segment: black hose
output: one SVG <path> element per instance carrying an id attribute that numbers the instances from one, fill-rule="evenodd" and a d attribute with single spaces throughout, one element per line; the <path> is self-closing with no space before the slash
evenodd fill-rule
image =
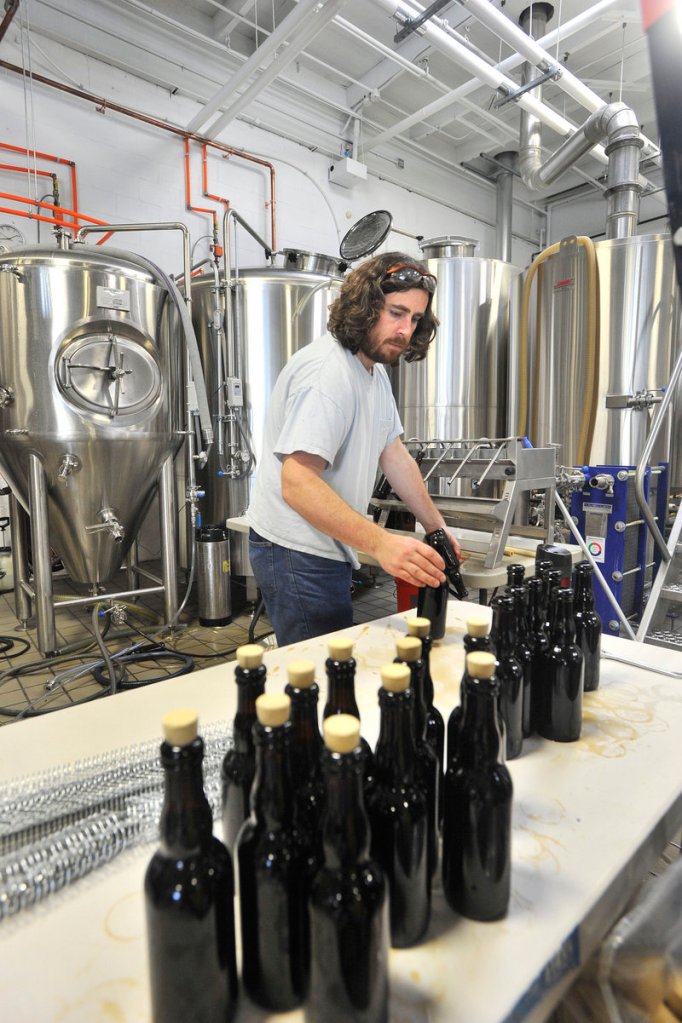
<path id="1" fill-rule="evenodd" d="M 194 668 L 193 657 L 168 650 L 162 647 L 158 647 L 120 656 L 112 655 L 116 665 L 139 664 L 151 662 L 174 661 L 180 665 L 179 669 L 173 672 L 168 672 L 149 679 L 139 680 L 128 678 L 117 679 L 117 688 L 121 690 L 138 688 L 184 675 L 192 672 Z M 109 672 L 103 672 L 104 664 L 102 663 L 93 668 L 92 675 L 99 684 L 108 688 L 111 684 Z"/>
<path id="2" fill-rule="evenodd" d="M 20 637 L 16 638 L 17 637 L 0 636 L 0 654 L 10 660 L 22 655 L 26 653 L 31 648 L 31 644 L 27 640 Z M 7 653 L 18 643 L 23 644 L 23 648 L 11 654 Z"/>

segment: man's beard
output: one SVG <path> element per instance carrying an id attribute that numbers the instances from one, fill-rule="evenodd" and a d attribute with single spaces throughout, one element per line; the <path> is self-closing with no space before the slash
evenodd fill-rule
<path id="1" fill-rule="evenodd" d="M 360 341 L 359 347 L 362 352 L 375 363 L 390 365 L 396 365 L 402 355 L 407 350 L 400 339 L 387 338 L 380 342 L 374 341 L 367 337 Z M 388 349 L 384 351 L 383 346 L 389 342 L 393 342 L 401 345 L 400 351 Z"/>

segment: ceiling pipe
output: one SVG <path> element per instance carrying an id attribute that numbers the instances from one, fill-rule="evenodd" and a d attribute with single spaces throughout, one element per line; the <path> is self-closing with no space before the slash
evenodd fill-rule
<path id="1" fill-rule="evenodd" d="M 268 67 L 260 73 L 256 79 L 221 115 L 206 131 L 208 138 L 214 138 L 233 120 L 298 57 L 301 52 L 326 26 L 348 0 L 327 0 L 323 7 L 315 12 L 296 34 L 295 41 L 290 37 L 287 47 L 276 54 Z"/>
<path id="2" fill-rule="evenodd" d="M 566 140 L 543 163 L 541 123 L 523 110 L 521 118 L 518 170 L 524 183 L 530 191 L 542 191 L 569 169 L 598 142 L 608 139 L 606 151 L 609 161 L 605 195 L 608 203 L 606 233 L 608 238 L 624 238 L 633 236 L 637 227 L 642 186 L 638 168 L 643 141 L 637 118 L 632 110 L 624 103 L 614 103 L 607 105 L 603 104 L 591 114 L 575 133 Z M 535 3 L 523 11 L 519 19 L 523 30 L 534 35 L 542 31 L 553 14 L 551 4 Z M 533 81 L 535 76 L 534 68 L 527 62 L 523 69 L 523 85 Z"/>
<path id="3" fill-rule="evenodd" d="M 496 258 L 511 263 L 512 259 L 512 222 L 513 200 L 513 183 L 517 161 L 517 152 L 499 152 L 495 158 L 500 169 L 495 179 L 496 187 Z"/>
<path id="4" fill-rule="evenodd" d="M 270 57 L 275 55 L 277 49 L 289 39 L 301 24 L 320 2 L 320 0 L 299 0 L 298 4 L 280 23 L 246 61 L 187 124 L 187 131 L 193 133 L 209 121 L 212 115 L 249 80 Z"/>
<path id="5" fill-rule="evenodd" d="M 532 188 L 527 179 L 528 175 L 542 164 L 543 159 L 542 148 L 542 125 L 539 119 L 523 109 L 520 116 L 519 169 L 524 184 Z M 554 9 L 550 4 L 541 2 L 526 8 L 520 16 L 519 21 L 524 31 L 534 38 L 540 36 L 553 15 Z M 521 85 L 525 86 L 539 77 L 533 64 L 525 62 L 522 68 Z M 538 85 L 532 92 L 538 100 L 542 99 L 542 85 Z"/>
<path id="6" fill-rule="evenodd" d="M 594 112 L 604 106 L 604 100 L 558 61 L 527 33 L 487 0 L 458 0 L 462 5 L 482 23 L 536 66 L 557 67 L 562 72 L 555 82 L 559 88 L 590 112 Z M 642 136 L 645 156 L 659 155 L 660 150 L 654 143 Z M 531 10 L 538 6 L 545 6 L 533 4 Z"/>
<path id="7" fill-rule="evenodd" d="M 364 147 L 365 153 L 405 132 L 413 125 L 446 108 L 461 97 L 480 87 L 481 82 L 496 91 L 500 89 L 509 94 L 517 91 L 517 83 L 494 67 L 475 56 L 437 24 L 441 19 L 434 18 L 422 27 L 426 39 L 438 49 L 453 57 L 479 81 L 465 83 L 447 95 L 434 101 L 368 141 Z M 575 132 L 577 126 L 545 104 L 540 103 L 527 93 L 518 98 L 519 106 L 538 117 L 542 122 L 563 137 Z M 375 4 L 383 8 L 393 15 L 398 11 L 405 17 L 414 17 L 420 11 L 401 0 L 374 0 Z M 595 146 L 592 155 L 602 163 L 607 165 L 608 159 L 602 146 Z"/>
<path id="8" fill-rule="evenodd" d="M 5 13 L 1 23 L 0 24 L 0 41 L 3 39 L 19 7 L 19 0 L 6 0 L 5 5 Z"/>

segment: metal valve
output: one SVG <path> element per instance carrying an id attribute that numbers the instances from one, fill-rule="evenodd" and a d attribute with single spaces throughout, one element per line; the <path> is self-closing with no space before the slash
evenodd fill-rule
<path id="1" fill-rule="evenodd" d="M 78 457 L 69 453 L 64 453 L 61 460 L 57 473 L 57 480 L 61 482 L 67 481 L 70 476 L 81 468 L 81 462 Z"/>
<path id="2" fill-rule="evenodd" d="M 5 408 L 12 404 L 14 401 L 15 396 L 14 391 L 11 386 L 0 386 L 0 408 Z"/>
<path id="3" fill-rule="evenodd" d="M 125 536 L 125 529 L 111 508 L 105 508 L 98 512 L 103 522 L 86 526 L 85 531 L 90 534 L 105 531 L 109 532 L 115 542 L 121 543 Z"/>

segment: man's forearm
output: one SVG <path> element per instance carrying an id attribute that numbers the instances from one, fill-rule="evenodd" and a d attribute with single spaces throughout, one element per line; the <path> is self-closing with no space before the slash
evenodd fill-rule
<path id="1" fill-rule="evenodd" d="M 354 549 L 362 551 L 373 557 L 386 572 L 419 586 L 426 585 L 437 586 L 444 581 L 443 561 L 438 553 L 416 538 L 392 534 L 353 509 L 327 484 L 322 475 L 326 464 L 318 457 L 300 451 L 284 458 L 282 470 L 282 497 L 293 509 L 315 528 Z"/>
<path id="2" fill-rule="evenodd" d="M 427 533 L 438 528 L 445 528 L 445 523 L 442 515 L 435 505 L 425 486 L 421 472 L 416 462 L 399 439 L 394 442 L 382 454 L 381 467 L 395 492 L 424 528 Z"/>
<path id="3" fill-rule="evenodd" d="M 283 498 L 290 506 L 315 528 L 355 549 L 374 556 L 385 532 L 380 527 L 353 509 L 318 475 L 311 469 L 298 465 L 294 466 L 290 464 L 283 471 Z"/>

